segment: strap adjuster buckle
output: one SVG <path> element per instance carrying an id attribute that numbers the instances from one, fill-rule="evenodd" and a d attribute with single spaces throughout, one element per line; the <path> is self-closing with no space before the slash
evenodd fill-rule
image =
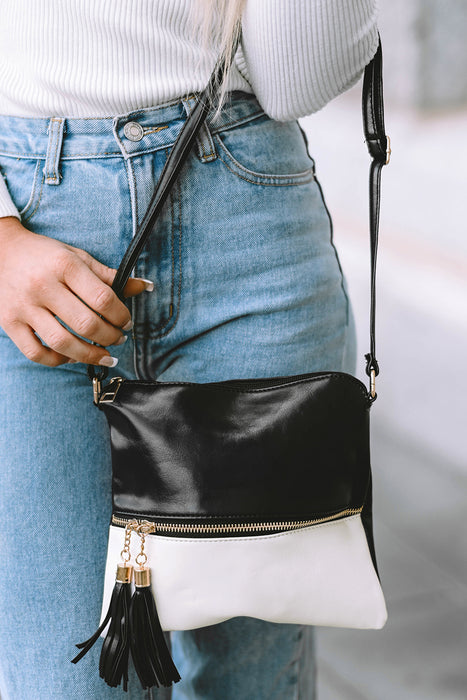
<path id="1" fill-rule="evenodd" d="M 370 371 L 370 395 L 373 400 L 376 398 L 376 372 L 374 368 L 373 367 Z"/>
<path id="2" fill-rule="evenodd" d="M 386 135 L 387 142 L 386 153 L 386 158 L 385 165 L 389 164 L 391 156 L 392 151 L 391 150 L 391 144 L 390 137 Z"/>

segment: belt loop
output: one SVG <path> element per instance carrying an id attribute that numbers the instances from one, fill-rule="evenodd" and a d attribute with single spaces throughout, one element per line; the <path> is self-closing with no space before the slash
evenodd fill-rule
<path id="1" fill-rule="evenodd" d="M 60 117 L 51 117 L 49 121 L 48 132 L 48 144 L 45 165 L 43 169 L 43 173 L 45 177 L 45 183 L 52 185 L 59 185 L 61 176 L 58 169 L 63 139 L 64 125 L 65 119 Z"/>
<path id="2" fill-rule="evenodd" d="M 211 134 L 205 120 L 200 128 L 200 129 L 196 138 L 197 154 L 198 157 L 201 162 L 208 162 L 216 159 L 217 155 Z M 188 116 L 196 104 L 197 101 L 195 96 L 190 95 L 181 100 L 187 114 Z"/>

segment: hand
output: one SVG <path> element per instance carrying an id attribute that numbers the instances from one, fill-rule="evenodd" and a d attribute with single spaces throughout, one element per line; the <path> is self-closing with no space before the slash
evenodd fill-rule
<path id="1" fill-rule="evenodd" d="M 95 365 L 114 366 L 116 361 L 104 347 L 95 346 L 75 336 L 54 317 L 55 314 L 76 333 L 103 346 L 121 344 L 125 338 L 122 330 L 129 330 L 132 326 L 129 310 L 110 287 L 117 271 L 99 262 L 84 250 L 30 231 L 23 226 L 16 216 L 0 217 L 0 325 L 25 356 L 32 361 L 48 366 L 58 366 L 71 360 Z M 152 288 L 149 281 L 131 277 L 124 288 L 125 297 L 130 297 Z"/>

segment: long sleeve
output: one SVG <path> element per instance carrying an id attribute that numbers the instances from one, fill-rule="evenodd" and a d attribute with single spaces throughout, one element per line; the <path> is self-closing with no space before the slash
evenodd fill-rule
<path id="1" fill-rule="evenodd" d="M 247 72 L 249 81 L 265 112 L 274 119 L 285 121 L 308 115 L 319 110 L 332 99 L 352 86 L 359 79 L 366 64 L 370 61 L 377 49 L 378 38 L 376 21 L 377 17 L 377 0 L 247 0 L 242 20 L 243 34 L 242 39 L 243 59 L 238 61 L 239 71 Z"/>
<path id="2" fill-rule="evenodd" d="M 142 0 L 136 4 L 123 0 L 103 3 L 87 0 L 3 0 L 0 27 L 0 114 L 35 117 L 57 115 L 102 116 L 130 111 L 162 103 L 205 88 L 217 55 L 218 47 L 211 46 L 206 50 L 190 38 L 187 0 Z M 242 41 L 229 77 L 228 89 L 255 93 L 264 111 L 275 120 L 288 121 L 315 112 L 356 82 L 377 49 L 377 0 L 247 0 L 242 18 Z M 0 176 L 0 216 L 20 216 L 10 195 L 4 178 Z M 198 71 L 192 68 L 199 62 Z"/>

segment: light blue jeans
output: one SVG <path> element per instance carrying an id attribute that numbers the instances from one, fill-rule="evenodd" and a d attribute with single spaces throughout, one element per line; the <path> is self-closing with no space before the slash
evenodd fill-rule
<path id="1" fill-rule="evenodd" d="M 127 301 L 135 324 L 127 344 L 109 349 L 120 360 L 109 376 L 202 382 L 238 378 L 290 375 L 321 370 L 355 371 L 355 332 L 345 282 L 332 240 L 331 224 L 304 135 L 297 121 L 277 122 L 265 115 L 255 97 L 235 90 L 217 122 L 209 116 L 134 272 L 155 282 L 155 290 Z M 172 652 L 183 679 L 170 690 L 143 691 L 132 671 L 129 693 L 107 687 L 97 673 L 100 643 L 76 666 L 69 662 L 76 652 L 74 644 L 89 637 L 99 622 L 111 498 L 111 469 L 108 427 L 104 415 L 94 407 L 85 365 L 77 364 L 50 368 L 28 361 L 0 328 L 1 426 L 0 461 L 0 691 L 2 700 L 104 700 L 108 698 L 195 700 L 311 700 L 314 696 L 315 674 L 313 628 L 238 618 L 211 627 L 171 634 Z M 0 115 L 0 169 L 26 228 L 84 249 L 103 263 L 116 269 L 145 211 L 169 151 L 193 103 L 193 97 L 107 118 L 25 118 Z"/>

